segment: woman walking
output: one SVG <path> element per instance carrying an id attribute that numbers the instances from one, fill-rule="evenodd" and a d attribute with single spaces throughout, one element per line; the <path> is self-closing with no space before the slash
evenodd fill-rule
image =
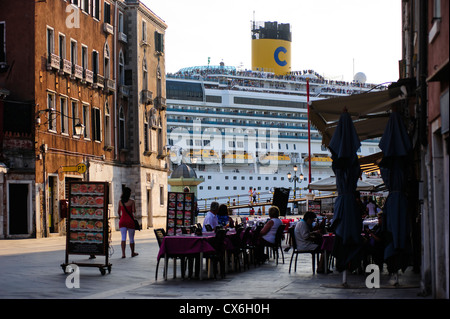
<path id="1" fill-rule="evenodd" d="M 128 233 L 130 245 L 131 253 L 131 257 L 135 257 L 139 254 L 135 252 L 135 245 L 134 238 L 135 232 L 134 215 L 136 211 L 135 208 L 135 204 L 134 200 L 130 199 L 131 189 L 127 187 L 125 187 L 121 196 L 118 207 L 118 214 L 120 218 L 119 222 L 119 226 L 122 238 L 121 241 L 122 254 L 122 258 L 126 257 L 125 253 L 126 245 L 127 233 Z"/>

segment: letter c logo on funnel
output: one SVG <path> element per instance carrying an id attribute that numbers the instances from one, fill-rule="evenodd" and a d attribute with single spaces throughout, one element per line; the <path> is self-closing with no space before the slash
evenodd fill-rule
<path id="1" fill-rule="evenodd" d="M 287 49 L 281 46 L 277 48 L 274 53 L 274 58 L 276 63 L 281 66 L 285 66 L 287 64 L 286 60 L 280 60 L 279 56 L 280 52 L 286 53 L 287 51 Z"/>

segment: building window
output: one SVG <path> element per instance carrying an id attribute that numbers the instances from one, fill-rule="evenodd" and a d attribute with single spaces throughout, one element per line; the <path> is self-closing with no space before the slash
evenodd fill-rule
<path id="1" fill-rule="evenodd" d="M 158 52 L 163 53 L 164 51 L 164 34 L 160 33 L 156 31 L 155 32 L 155 51 Z"/>
<path id="2" fill-rule="evenodd" d="M 441 0 L 434 0 L 433 7 L 433 19 L 437 19 L 441 18 Z"/>
<path id="3" fill-rule="evenodd" d="M 147 90 L 148 88 L 148 79 L 147 62 L 145 58 L 144 57 L 143 64 L 143 90 Z"/>
<path id="4" fill-rule="evenodd" d="M 70 53 L 70 57 L 71 59 L 72 65 L 76 65 L 77 63 L 77 43 L 76 41 L 71 39 Z"/>
<path id="5" fill-rule="evenodd" d="M 95 75 L 99 73 L 99 66 L 98 68 L 99 62 L 99 55 L 97 51 L 93 51 L 92 54 L 92 70 Z"/>
<path id="6" fill-rule="evenodd" d="M 76 133 L 75 127 L 80 121 L 78 117 L 78 102 L 73 100 L 71 102 L 72 120 L 72 134 L 75 135 Z"/>
<path id="7" fill-rule="evenodd" d="M 144 21 L 142 21 L 142 41 L 143 43 L 147 43 L 147 29 L 146 22 Z"/>
<path id="8" fill-rule="evenodd" d="M 148 152 L 149 150 L 149 112 L 144 112 L 144 152 Z"/>
<path id="9" fill-rule="evenodd" d="M 1 21 L 0 24 L 0 63 L 6 63 L 6 23 L 3 21 Z"/>
<path id="10" fill-rule="evenodd" d="M 110 57 L 110 53 L 108 44 L 106 41 L 104 48 L 104 77 L 107 79 L 111 78 L 110 77 L 110 63 L 109 65 Z"/>
<path id="11" fill-rule="evenodd" d="M 110 7 L 111 7 L 109 3 L 105 1 L 104 4 L 104 22 L 110 24 L 111 24 L 111 14 Z"/>
<path id="12" fill-rule="evenodd" d="M 101 138 L 101 113 L 99 108 L 92 108 L 92 137 L 94 141 L 98 141 L 99 143 L 102 139 Z"/>
<path id="13" fill-rule="evenodd" d="M 119 11 L 118 18 L 118 31 L 124 33 L 124 22 L 123 13 Z"/>
<path id="14" fill-rule="evenodd" d="M 122 50 L 120 50 L 119 55 L 119 85 L 124 85 L 125 80 L 124 67 L 124 58 Z"/>
<path id="15" fill-rule="evenodd" d="M 82 53 L 81 61 L 83 70 L 88 69 L 88 47 L 84 45 L 82 45 L 82 49 L 81 53 Z"/>
<path id="16" fill-rule="evenodd" d="M 164 141 L 165 141 L 163 132 L 162 127 L 159 122 L 159 127 L 157 130 L 158 137 L 157 135 L 158 141 L 158 147 L 157 145 L 158 150 L 158 154 L 163 154 L 163 149 L 165 144 Z M 161 117 L 158 118 L 161 119 Z"/>
<path id="17" fill-rule="evenodd" d="M 160 186 L 160 205 L 163 206 L 164 204 L 164 186 Z"/>
<path id="18" fill-rule="evenodd" d="M 56 132 L 56 117 L 55 102 L 55 98 L 54 94 L 50 93 L 48 93 L 47 96 L 47 107 L 50 111 L 48 113 L 48 130 L 51 131 Z"/>
<path id="19" fill-rule="evenodd" d="M 120 107 L 119 112 L 119 148 L 121 149 L 125 149 L 125 119 L 124 112 L 122 107 Z"/>
<path id="20" fill-rule="evenodd" d="M 100 0 L 93 0 L 93 17 L 98 20 L 100 20 Z"/>
<path id="21" fill-rule="evenodd" d="M 47 27 L 47 57 L 50 57 L 53 52 L 54 54 L 54 31 L 51 27 Z"/>
<path id="22" fill-rule="evenodd" d="M 69 134 L 68 133 L 69 120 L 68 111 L 68 107 L 67 98 L 63 97 L 61 97 L 60 100 L 60 111 L 61 129 L 61 133 Z"/>
<path id="23" fill-rule="evenodd" d="M 81 0 L 81 9 L 85 12 L 89 14 L 90 12 L 90 0 Z"/>
<path id="24" fill-rule="evenodd" d="M 111 146 L 111 119 L 110 115 L 109 104 L 107 100 L 105 103 L 105 142 L 106 146 Z"/>
<path id="25" fill-rule="evenodd" d="M 66 39 L 64 34 L 59 34 L 59 53 L 60 59 L 65 59 L 66 57 Z"/>
<path id="26" fill-rule="evenodd" d="M 89 139 L 90 135 L 90 122 L 89 120 L 90 118 L 89 113 L 90 115 L 89 109 L 89 105 L 85 104 L 83 104 L 83 122 L 85 126 L 84 133 L 84 138 Z"/>

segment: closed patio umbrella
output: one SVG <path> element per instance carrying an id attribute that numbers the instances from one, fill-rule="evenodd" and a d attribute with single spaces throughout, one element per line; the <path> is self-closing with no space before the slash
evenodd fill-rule
<path id="1" fill-rule="evenodd" d="M 379 165 L 382 178 L 389 192 L 387 199 L 383 208 L 384 215 L 383 222 L 383 227 L 387 235 L 387 245 L 385 249 L 384 256 L 385 261 L 391 274 L 396 274 L 400 268 L 403 272 L 408 265 L 410 253 L 411 253 L 410 230 L 407 213 L 407 207 L 408 203 L 405 191 L 407 179 L 408 155 L 412 149 L 412 145 L 400 115 L 398 112 L 392 112 L 382 137 L 380 141 L 379 146 L 383 153 L 383 158 Z"/>
<path id="2" fill-rule="evenodd" d="M 334 207 L 333 228 L 336 235 L 333 253 L 336 259 L 336 267 L 339 272 L 354 268 L 358 265 L 359 253 L 361 246 L 361 236 L 362 224 L 361 213 L 358 207 L 355 196 L 356 189 L 361 170 L 356 153 L 361 145 L 351 118 L 345 110 L 341 115 L 336 129 L 330 141 L 329 148 L 332 154 L 332 168 L 336 177 L 336 183 L 338 194 Z M 343 283 L 346 284 L 345 278 Z"/>

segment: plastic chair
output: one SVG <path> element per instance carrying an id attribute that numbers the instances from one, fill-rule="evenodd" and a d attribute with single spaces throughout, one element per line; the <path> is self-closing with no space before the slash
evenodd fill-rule
<path id="1" fill-rule="evenodd" d="M 185 256 L 183 255 L 175 255 L 169 254 L 166 256 L 170 259 L 171 257 L 174 261 L 174 279 L 176 276 L 176 259 L 180 259 L 181 263 L 181 272 L 182 278 L 184 278 L 185 272 Z M 165 230 L 162 228 L 157 228 L 159 229 L 154 229 L 154 231 L 159 247 L 160 248 L 161 248 L 162 242 L 166 234 Z M 160 260 L 157 261 L 155 276 L 155 280 L 157 280 L 159 265 Z M 163 276 L 167 279 L 167 264 L 165 264 Z"/>
<path id="2" fill-rule="evenodd" d="M 247 266 L 248 270 L 251 258 L 251 253 L 250 249 L 253 248 L 249 245 L 250 239 L 250 235 L 251 227 L 247 227 L 243 232 L 242 238 L 240 242 L 240 246 L 239 251 L 243 256 L 244 266 L 244 270 Z"/>
<path id="3" fill-rule="evenodd" d="M 284 255 L 282 247 L 283 235 L 284 235 L 285 225 L 283 224 L 278 227 L 275 237 L 275 242 L 276 243 L 267 245 L 268 248 L 271 249 L 273 255 L 276 259 L 276 263 L 278 266 L 278 262 L 279 256 L 278 250 L 281 250 L 282 257 L 283 263 L 284 265 Z"/>
<path id="4" fill-rule="evenodd" d="M 261 247 L 259 238 L 260 234 L 261 231 L 265 224 L 259 223 L 256 228 L 255 228 L 251 234 L 251 243 L 247 246 L 250 250 L 250 254 L 252 262 L 255 266 L 260 264 L 261 260 L 258 260 L 258 258 L 255 258 L 255 251 L 256 253 L 258 249 L 261 249 L 263 253 L 264 251 L 264 247 Z"/>
<path id="5" fill-rule="evenodd" d="M 319 252 L 315 250 L 299 250 L 298 251 L 296 242 L 295 237 L 294 227 L 289 227 L 289 232 L 293 249 L 292 255 L 291 256 L 289 269 L 289 273 L 291 272 L 291 268 L 294 255 L 296 256 L 295 261 L 295 270 L 296 272 L 297 264 L 297 259 L 299 254 L 311 254 L 312 258 L 312 270 L 314 275 L 315 273 L 315 263 L 316 255 L 319 255 Z"/>
<path id="6" fill-rule="evenodd" d="M 214 239 L 210 243 L 215 250 L 213 253 L 204 254 L 204 256 L 208 261 L 208 274 L 211 269 L 211 262 L 212 264 L 214 277 L 216 280 L 218 270 L 216 265 L 219 264 L 220 268 L 220 273 L 222 278 L 225 278 L 225 242 L 224 244 L 226 234 L 226 230 L 222 229 L 218 229 L 215 234 Z"/>

